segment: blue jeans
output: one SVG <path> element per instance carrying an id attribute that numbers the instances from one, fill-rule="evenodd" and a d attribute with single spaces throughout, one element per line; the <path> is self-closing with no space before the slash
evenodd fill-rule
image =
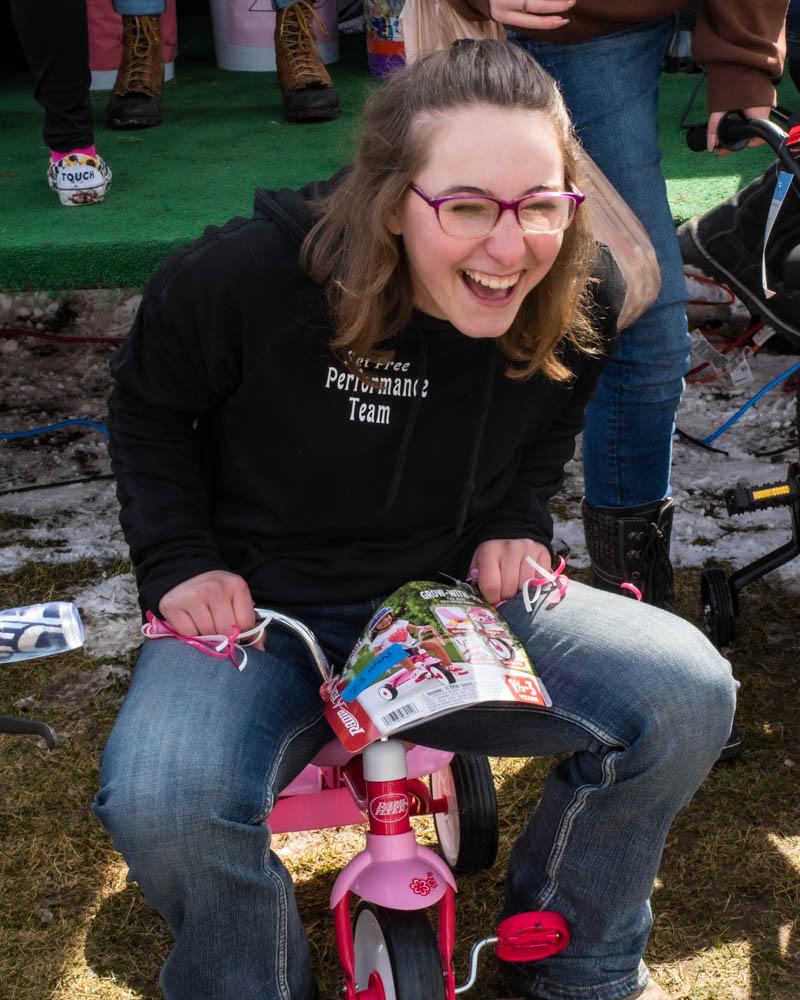
<path id="1" fill-rule="evenodd" d="M 548 908 L 563 913 L 571 929 L 571 945 L 549 960 L 509 968 L 529 994 L 558 1000 L 591 993 L 592 1000 L 619 1000 L 648 981 L 642 956 L 651 925 L 649 901 L 666 834 L 677 811 L 688 802 L 712 766 L 731 729 L 736 687 L 728 664 L 694 627 L 664 611 L 574 583 L 559 606 L 529 615 L 518 596 L 502 608 L 544 680 L 555 703 L 550 710 L 496 702 L 444 716 L 404 733 L 418 743 L 465 752 L 522 756 L 569 752 L 548 778 L 532 818 L 510 855 L 505 914 Z M 267 820 L 277 794 L 333 735 L 322 713 L 317 672 L 297 639 L 273 625 L 265 653 L 253 652 L 244 672 L 174 640 L 146 642 L 103 757 L 95 809 L 148 901 L 167 920 L 176 942 L 159 979 L 167 1000 L 309 1000 L 316 996 L 306 939 L 296 910 L 290 877 L 271 849 Z M 354 606 L 293 610 L 316 632 L 333 662 L 342 663 L 379 601 Z"/>
<path id="2" fill-rule="evenodd" d="M 112 0 L 112 5 L 115 12 L 121 15 L 154 15 L 163 13 L 166 9 L 166 0 Z"/>
<path id="3" fill-rule="evenodd" d="M 658 120 L 658 92 L 665 48 L 676 23 L 674 15 L 575 44 L 558 45 L 509 34 L 513 41 L 525 48 L 557 79 L 584 147 L 646 227 L 661 266 L 662 288 L 657 301 L 638 321 L 623 332 L 618 351 L 600 379 L 595 399 L 587 407 L 583 446 L 585 492 L 591 506 L 629 507 L 668 496 L 674 418 L 689 360 L 689 338 L 685 313 L 686 293 L 680 254 L 660 163 Z"/>

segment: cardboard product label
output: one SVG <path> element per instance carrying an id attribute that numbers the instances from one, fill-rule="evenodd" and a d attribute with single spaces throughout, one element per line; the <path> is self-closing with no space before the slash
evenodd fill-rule
<path id="1" fill-rule="evenodd" d="M 468 585 L 448 585 L 416 580 L 398 589 L 375 614 L 346 662 L 343 673 L 322 686 L 328 721 L 347 750 L 356 751 L 384 736 L 390 736 L 429 718 L 482 702 L 507 701 L 546 707 L 552 703 L 524 649 L 499 612 L 491 607 Z"/>

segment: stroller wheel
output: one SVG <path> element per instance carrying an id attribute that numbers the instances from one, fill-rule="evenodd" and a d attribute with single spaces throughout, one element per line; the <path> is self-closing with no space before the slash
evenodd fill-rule
<path id="1" fill-rule="evenodd" d="M 704 572 L 701 576 L 701 610 L 704 631 L 715 646 L 721 650 L 729 648 L 733 645 L 735 638 L 735 613 L 732 595 L 727 575 L 723 571 L 715 569 Z"/>

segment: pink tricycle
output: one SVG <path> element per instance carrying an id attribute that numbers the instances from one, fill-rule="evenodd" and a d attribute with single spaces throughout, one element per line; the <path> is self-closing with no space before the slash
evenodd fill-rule
<path id="1" fill-rule="evenodd" d="M 552 955 L 566 946 L 570 938 L 564 918 L 552 912 L 530 912 L 505 919 L 493 934 L 472 945 L 468 981 L 457 987 L 452 966 L 455 937 L 454 872 L 483 870 L 495 862 L 498 840 L 497 802 L 489 763 L 485 757 L 447 753 L 398 740 L 382 738 L 353 755 L 337 740 L 330 742 L 307 768 L 282 792 L 268 821 L 274 833 L 327 828 L 369 822 L 365 847 L 339 872 L 329 901 L 334 913 L 337 947 L 344 974 L 342 996 L 347 1000 L 453 1000 L 476 983 L 479 952 L 491 943 L 501 960 L 528 961 Z M 303 640 L 326 683 L 332 674 L 324 652 L 307 626 L 278 612 L 258 609 L 258 614 L 291 630 Z M 442 856 L 417 842 L 409 817 L 432 814 Z M 425 910 L 438 907 L 438 934 L 434 932 Z M 352 896 L 359 898 L 354 916 L 350 914 Z"/>
<path id="2" fill-rule="evenodd" d="M 427 680 L 435 680 L 445 685 L 456 683 L 456 675 L 467 673 L 460 665 L 451 663 L 447 667 L 438 659 L 430 654 L 427 650 L 419 648 L 418 652 L 409 654 L 408 661 L 411 667 L 402 667 L 390 676 L 378 689 L 379 696 L 385 700 L 392 700 L 397 697 L 399 687 L 407 682 L 420 683 Z"/>

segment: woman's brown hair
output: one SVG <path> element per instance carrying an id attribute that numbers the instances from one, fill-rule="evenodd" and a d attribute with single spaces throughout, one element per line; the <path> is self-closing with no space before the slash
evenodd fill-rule
<path id="1" fill-rule="evenodd" d="M 367 104 L 362 118 L 359 146 L 355 161 L 330 195 L 317 207 L 320 215 L 301 247 L 301 259 L 313 280 L 326 287 L 335 328 L 334 347 L 352 370 L 358 370 L 356 358 L 373 358 L 385 351 L 388 341 L 409 325 L 413 308 L 411 280 L 400 238 L 390 233 L 386 221 L 407 194 L 407 186 L 424 164 L 430 131 L 425 121 L 464 106 L 483 105 L 542 112 L 553 124 L 563 153 L 566 184 L 578 187 L 578 146 L 566 108 L 554 80 L 522 49 L 503 41 L 458 42 L 449 49 L 427 55 L 392 75 Z M 565 380 L 571 373 L 558 356 L 558 344 L 566 338 L 583 351 L 593 352 L 597 340 L 588 315 L 590 301 L 587 292 L 596 249 L 585 216 L 579 211 L 565 232 L 561 250 L 550 272 L 526 297 L 510 329 L 499 340 L 511 378 L 525 378 L 539 371 L 553 380 Z"/>

